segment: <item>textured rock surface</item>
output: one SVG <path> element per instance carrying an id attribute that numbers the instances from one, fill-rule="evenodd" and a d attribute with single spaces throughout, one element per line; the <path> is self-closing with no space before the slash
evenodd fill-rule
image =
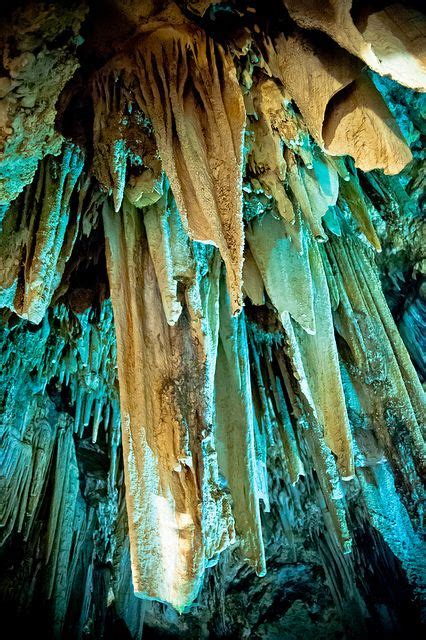
<path id="1" fill-rule="evenodd" d="M 425 20 L 413 4 L 329 2 L 324 7 L 308 0 L 146 2 L 110 0 L 105 3 L 7 3 L 1 25 L 0 120 L 1 124 L 0 187 L 0 606 L 5 624 L 15 626 L 17 637 L 27 632 L 53 638 L 312 638 L 420 637 L 425 578 L 422 534 L 425 406 L 422 385 L 426 376 L 422 330 L 425 320 L 424 192 Z"/>
<path id="2" fill-rule="evenodd" d="M 33 178 L 40 159 L 49 154 L 58 155 L 61 145 L 61 137 L 55 129 L 56 102 L 62 89 L 78 68 L 76 49 L 81 40 L 78 34 L 87 9 L 83 5 L 65 6 L 34 2 L 16 10 L 10 20 L 5 14 L 0 33 L 0 45 L 2 56 L 2 75 L 0 79 L 0 112 L 1 134 L 0 142 L 3 156 L 0 166 L 2 181 L 0 187 L 0 207 L 14 199 Z"/>

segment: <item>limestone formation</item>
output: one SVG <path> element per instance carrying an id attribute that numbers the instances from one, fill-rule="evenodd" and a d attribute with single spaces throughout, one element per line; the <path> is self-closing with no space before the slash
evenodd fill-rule
<path id="1" fill-rule="evenodd" d="M 414 3 L 289 0 L 163 0 L 82 2 L 24 2 L 2 8 L 0 86 L 0 603 L 5 624 L 51 638 L 143 637 L 208 638 L 334 638 L 405 637 L 410 624 L 420 638 L 425 569 L 421 527 L 426 455 L 424 442 L 426 369 L 421 329 L 425 322 L 424 165 L 425 18 Z"/>

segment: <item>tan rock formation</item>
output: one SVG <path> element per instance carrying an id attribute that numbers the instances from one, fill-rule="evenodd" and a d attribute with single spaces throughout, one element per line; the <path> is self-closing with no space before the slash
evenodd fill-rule
<path id="1" fill-rule="evenodd" d="M 241 280 L 243 244 L 241 179 L 243 131 L 245 124 L 245 110 L 232 59 L 226 51 L 202 32 L 184 24 L 178 27 L 162 26 L 143 36 L 137 46 L 136 61 L 143 107 L 152 122 L 159 151 L 185 227 L 194 240 L 211 243 L 218 247 L 225 262 L 233 312 L 239 311 L 242 303 Z"/>
<path id="2" fill-rule="evenodd" d="M 12 309 L 20 316 L 38 324 L 43 318 L 55 292 L 61 281 L 66 263 L 69 258 L 76 238 L 81 211 L 82 199 L 76 209 L 71 208 L 70 200 L 83 168 L 83 158 L 80 150 L 72 145 L 65 145 L 62 154 L 58 160 L 51 156 L 42 162 L 35 182 L 11 208 L 4 220 L 0 243 L 5 255 L 1 270 L 0 293 L 3 305 Z M 18 218 L 20 227 L 15 224 Z"/>
<path id="3" fill-rule="evenodd" d="M 126 491 L 134 590 L 141 595 L 162 600 L 181 610 L 195 598 L 206 563 L 233 541 L 233 523 L 228 496 L 217 485 L 217 463 L 212 430 L 212 384 L 215 365 L 218 324 L 217 319 L 219 264 L 214 258 L 209 275 L 211 284 L 204 296 L 192 286 L 188 291 L 187 308 L 174 328 L 167 325 L 153 263 L 146 241 L 141 212 L 125 202 L 123 210 L 116 214 L 105 205 L 103 215 L 107 241 L 107 255 L 116 330 Z"/>
<path id="4" fill-rule="evenodd" d="M 332 155 L 349 155 L 354 158 L 356 166 L 366 171 L 380 167 L 387 173 L 393 174 L 402 170 L 411 159 L 411 154 L 396 124 L 393 120 L 383 100 L 371 81 L 361 74 L 362 66 L 336 46 L 320 43 L 312 44 L 304 32 L 296 31 L 288 37 L 281 35 L 272 43 L 267 45 L 269 67 L 273 75 L 280 79 L 299 108 L 311 134 L 324 149 Z"/>
<path id="5" fill-rule="evenodd" d="M 382 75 L 387 75 L 404 85 L 418 91 L 426 91 L 426 20 L 421 13 L 400 3 L 393 3 L 379 11 L 363 9 L 360 18 L 354 22 L 351 14 L 352 0 L 329 0 L 322 5 L 312 0 L 284 0 L 285 5 L 293 19 L 302 27 L 308 29 L 317 29 L 324 32 L 350 53 L 360 58 L 374 70 Z"/>

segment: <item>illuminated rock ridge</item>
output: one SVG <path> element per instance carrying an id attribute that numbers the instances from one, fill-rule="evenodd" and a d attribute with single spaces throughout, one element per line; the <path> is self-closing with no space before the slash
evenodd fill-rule
<path id="1" fill-rule="evenodd" d="M 36 632 L 47 638 L 335 638 L 420 637 L 425 574 L 422 522 L 424 495 L 425 356 L 424 145 L 426 102 L 426 21 L 416 2 L 281 0 L 161 0 L 6 2 L 0 26 L 0 367 L 0 600 L 3 619 L 19 633 Z"/>

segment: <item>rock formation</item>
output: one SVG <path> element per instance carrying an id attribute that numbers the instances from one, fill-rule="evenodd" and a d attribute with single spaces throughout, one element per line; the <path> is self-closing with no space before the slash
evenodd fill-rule
<path id="1" fill-rule="evenodd" d="M 425 317 L 423 194 L 426 72 L 426 21 L 416 3 L 286 0 L 131 0 L 35 2 L 28 0 L 2 8 L 0 92 L 0 418 L 0 599 L 3 618 L 19 635 L 30 631 L 54 638 L 318 638 L 420 637 L 425 580 L 424 548 L 421 535 L 425 464 L 425 367 L 422 333 Z"/>

